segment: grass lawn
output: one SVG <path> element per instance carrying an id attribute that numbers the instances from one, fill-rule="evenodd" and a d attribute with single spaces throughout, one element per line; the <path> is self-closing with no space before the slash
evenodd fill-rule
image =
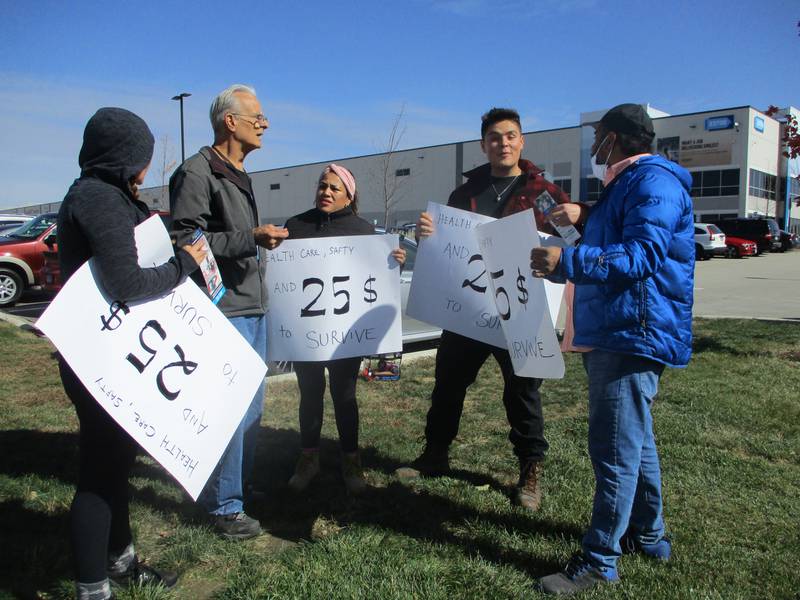
<path id="1" fill-rule="evenodd" d="M 488 362 L 468 395 L 460 432 L 451 452 L 452 476 L 403 484 L 392 473 L 413 459 L 422 447 L 424 421 L 433 380 L 432 358 L 405 365 L 400 382 L 359 383 L 363 460 L 372 489 L 358 500 L 346 496 L 338 472 L 338 452 L 332 411 L 326 410 L 322 454 L 323 472 L 304 497 L 295 497 L 285 488 L 299 447 L 296 383 L 289 381 L 268 384 L 256 478 L 266 497 L 248 508 L 271 533 L 243 543 L 224 542 L 214 535 L 195 506 L 160 467 L 148 458 L 140 458 L 132 478 L 132 517 L 138 551 L 148 562 L 180 571 L 183 579 L 174 593 L 124 590 L 119 598 L 387 598 L 538 598 L 533 579 L 558 569 L 577 550 L 590 513 L 594 479 L 586 449 L 586 382 L 579 356 L 568 355 L 565 379 L 543 383 L 546 431 L 551 447 L 546 464 L 543 507 L 537 515 L 509 506 L 508 493 L 518 469 L 507 440 L 508 428 L 499 395 L 502 379 L 493 361 Z M 695 322 L 695 354 L 688 369 L 666 371 L 654 413 L 664 481 L 666 521 L 673 540 L 674 560 L 660 565 L 635 555 L 620 561 L 621 583 L 581 596 L 587 598 L 675 599 L 798 599 L 800 589 L 800 324 L 729 320 Z M 0 407 L 0 597 L 71 598 L 68 516 L 77 464 L 77 419 L 61 387 L 50 343 L 0 322 Z"/>

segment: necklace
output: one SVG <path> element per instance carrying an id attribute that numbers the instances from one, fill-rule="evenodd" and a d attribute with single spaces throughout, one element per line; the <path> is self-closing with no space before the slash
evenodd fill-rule
<path id="1" fill-rule="evenodd" d="M 517 174 L 512 180 L 500 193 L 497 189 L 494 184 L 495 183 L 491 183 L 491 187 L 492 187 L 496 195 L 496 200 L 498 203 L 502 201 L 502 196 L 511 188 L 519 177 Z"/>

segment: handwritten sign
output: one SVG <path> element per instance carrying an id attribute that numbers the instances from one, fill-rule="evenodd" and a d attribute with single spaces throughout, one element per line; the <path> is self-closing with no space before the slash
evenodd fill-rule
<path id="1" fill-rule="evenodd" d="M 487 292 L 489 285 L 475 231 L 478 226 L 496 220 L 490 217 L 430 202 L 426 210 L 431 215 L 434 225 L 434 234 L 421 240 L 417 256 L 406 312 L 409 316 L 470 338 L 502 348 L 506 347 L 499 317 L 492 297 Z"/>
<path id="2" fill-rule="evenodd" d="M 93 261 L 89 260 L 72 276 L 35 325 L 48 336 L 87 389 L 107 412 L 196 499 L 216 465 L 266 372 L 265 364 L 199 287 L 189 279 L 161 297 L 138 302 L 121 302 L 107 296 L 98 284 Z M 168 234 L 157 216 L 136 227 L 136 240 L 140 267 L 151 267 L 162 263 L 173 254 Z"/>
<path id="3" fill-rule="evenodd" d="M 266 254 L 266 282 L 269 300 L 268 329 L 268 360 L 318 361 L 402 351 L 399 265 L 389 254 L 400 245 L 398 235 L 367 235 L 283 241 L 279 248 Z"/>
<path id="4" fill-rule="evenodd" d="M 488 273 L 488 278 L 515 373 L 521 376 L 543 378 L 562 378 L 564 374 L 564 362 L 554 328 L 555 317 L 550 312 L 550 305 L 560 306 L 564 285 L 550 284 L 549 298 L 545 280 L 532 277 L 530 269 L 530 248 L 541 246 L 532 209 L 477 227 L 478 245 Z M 563 240 L 548 235 L 547 245 L 564 245 Z"/>

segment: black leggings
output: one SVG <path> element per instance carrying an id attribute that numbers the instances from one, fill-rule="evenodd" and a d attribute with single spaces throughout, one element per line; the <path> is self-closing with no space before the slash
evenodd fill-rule
<path id="1" fill-rule="evenodd" d="M 67 395 L 74 404 L 80 424 L 80 451 L 78 484 L 71 508 L 71 543 L 77 582 L 89 583 L 101 581 L 107 577 L 108 552 L 119 554 L 133 541 L 129 521 L 129 489 L 128 478 L 135 461 L 138 445 L 108 414 L 93 398 L 63 359 L 59 365 L 61 377 Z"/>
<path id="2" fill-rule="evenodd" d="M 356 397 L 356 384 L 361 358 L 357 357 L 323 362 L 295 362 L 294 366 L 300 391 L 299 416 L 302 448 L 319 448 L 323 416 L 323 400 L 325 388 L 325 367 L 329 373 L 331 394 L 334 405 L 335 417 L 342 451 L 346 453 L 356 452 L 358 448 L 358 438 L 359 418 Z"/>

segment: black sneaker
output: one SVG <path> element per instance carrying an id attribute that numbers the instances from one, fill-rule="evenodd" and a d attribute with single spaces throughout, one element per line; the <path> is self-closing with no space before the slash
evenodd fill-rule
<path id="1" fill-rule="evenodd" d="M 620 581 L 615 568 L 603 571 L 591 565 L 582 554 L 578 552 L 567 564 L 563 571 L 543 577 L 538 582 L 538 589 L 546 594 L 567 596 L 584 591 L 605 583 L 615 583 Z"/>
<path id="2" fill-rule="evenodd" d="M 109 579 L 116 584 L 122 586 L 162 586 L 166 588 L 171 588 L 175 586 L 178 580 L 178 576 L 176 573 L 157 569 L 141 562 L 136 558 L 132 566 L 122 573 L 116 574 L 109 572 Z"/>
<path id="3" fill-rule="evenodd" d="M 442 446 L 430 443 L 427 443 L 421 455 L 414 460 L 409 467 L 401 467 L 394 472 L 400 479 L 413 479 L 421 476 L 434 477 L 443 475 L 449 472 L 449 446 Z"/>
<path id="4" fill-rule="evenodd" d="M 262 533 L 261 527 L 259 521 L 249 516 L 243 511 L 241 512 L 216 516 L 214 522 L 214 529 L 224 538 L 230 540 L 243 540 L 255 537 Z"/>

